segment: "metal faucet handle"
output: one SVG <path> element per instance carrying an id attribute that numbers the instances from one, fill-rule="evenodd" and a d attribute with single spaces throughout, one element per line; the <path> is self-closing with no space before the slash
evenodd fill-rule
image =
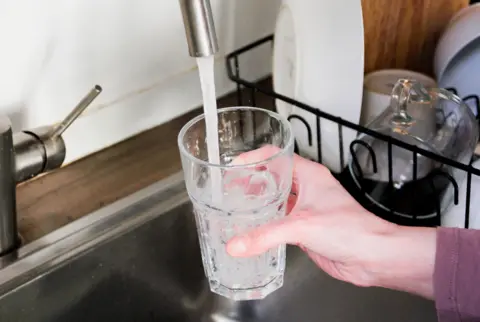
<path id="1" fill-rule="evenodd" d="M 45 126 L 33 129 L 24 130 L 13 135 L 13 141 L 15 152 L 15 164 L 16 182 L 19 183 L 45 172 L 61 167 L 66 157 L 66 147 L 62 135 L 67 128 L 76 120 L 101 92 L 103 88 L 97 85 L 89 91 L 89 92 L 61 122 L 55 125 Z"/>
<path id="2" fill-rule="evenodd" d="M 64 120 L 54 127 L 50 135 L 51 138 L 54 139 L 62 135 L 67 128 L 80 116 L 83 112 L 98 96 L 102 91 L 102 87 L 99 85 L 95 85 L 90 91 L 75 107 L 65 118 Z"/>

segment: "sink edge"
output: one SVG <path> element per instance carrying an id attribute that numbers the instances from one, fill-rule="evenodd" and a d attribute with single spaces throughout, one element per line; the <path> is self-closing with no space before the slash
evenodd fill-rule
<path id="1" fill-rule="evenodd" d="M 115 202 L 99 209 L 46 235 L 39 239 L 23 246 L 14 252 L 0 259 L 0 299 L 12 290 L 26 283 L 36 277 L 60 265 L 70 259 L 88 250 L 147 222 L 189 201 L 184 182 L 182 171 L 153 184 Z"/>

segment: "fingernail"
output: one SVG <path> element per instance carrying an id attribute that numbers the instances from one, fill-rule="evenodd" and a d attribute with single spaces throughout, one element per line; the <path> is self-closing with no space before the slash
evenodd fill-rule
<path id="1" fill-rule="evenodd" d="M 238 238 L 231 241 L 228 246 L 228 252 L 232 255 L 239 255 L 244 254 L 247 250 L 247 246 L 245 240 L 242 238 Z"/>

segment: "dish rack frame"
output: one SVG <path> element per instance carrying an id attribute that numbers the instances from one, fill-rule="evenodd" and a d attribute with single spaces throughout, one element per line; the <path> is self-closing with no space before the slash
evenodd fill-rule
<path id="1" fill-rule="evenodd" d="M 388 208 L 388 210 L 383 209 L 367 198 L 367 193 L 355 184 L 351 176 L 346 159 L 342 134 L 345 127 L 386 142 L 388 147 L 388 161 L 389 185 L 393 188 L 392 171 L 392 149 L 394 145 L 412 152 L 413 168 L 413 176 L 416 180 L 418 154 L 424 156 L 441 164 L 466 172 L 466 177 L 465 202 L 466 207 L 464 228 L 469 228 L 472 175 L 480 176 L 480 170 L 471 166 L 476 157 L 474 156 L 468 165 L 456 161 L 375 131 L 333 115 L 294 99 L 277 93 L 268 86 L 262 86 L 257 82 L 249 81 L 241 77 L 240 57 L 262 46 L 273 46 L 274 40 L 274 35 L 269 35 L 236 50 L 226 56 L 226 68 L 229 79 L 236 83 L 237 99 L 238 106 L 242 106 L 244 101 L 243 96 L 245 92 L 249 93 L 249 105 L 256 106 L 256 93 L 261 93 L 274 100 L 281 100 L 316 116 L 317 131 L 313 133 L 308 123 L 301 116 L 293 114 L 289 116 L 289 122 L 293 119 L 301 121 L 306 127 L 309 136 L 316 135 L 317 149 L 320 164 L 322 162 L 321 147 L 321 119 L 328 120 L 338 124 L 340 161 L 343 172 L 334 175 L 339 181 L 360 204 L 370 211 L 385 219 L 398 224 L 412 226 L 439 226 L 441 215 L 440 205 L 441 201 L 437 194 L 436 199 L 436 212 L 434 216 L 426 218 L 419 218 L 414 215 L 406 217 L 395 214 L 395 209 Z M 459 183 L 448 173 L 441 171 L 437 174 L 445 177 L 453 188 L 453 207 L 458 205 L 460 192 Z M 359 144 L 367 148 L 375 161 L 375 153 L 371 147 L 363 141 L 356 139 L 350 143 L 349 151 L 353 162 L 356 161 L 354 146 Z M 467 97 L 473 99 L 478 113 L 480 111 L 480 105 L 478 97 Z M 449 88 L 452 92 L 456 94 L 455 88 Z M 295 153 L 299 151 L 295 142 Z"/>

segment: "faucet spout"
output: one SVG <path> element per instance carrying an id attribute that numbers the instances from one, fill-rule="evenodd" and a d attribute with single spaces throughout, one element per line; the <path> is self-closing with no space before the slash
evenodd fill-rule
<path id="1" fill-rule="evenodd" d="M 190 56 L 195 57 L 205 57 L 213 55 L 218 51 L 218 46 L 210 0 L 179 0 L 182 13 Z"/>

